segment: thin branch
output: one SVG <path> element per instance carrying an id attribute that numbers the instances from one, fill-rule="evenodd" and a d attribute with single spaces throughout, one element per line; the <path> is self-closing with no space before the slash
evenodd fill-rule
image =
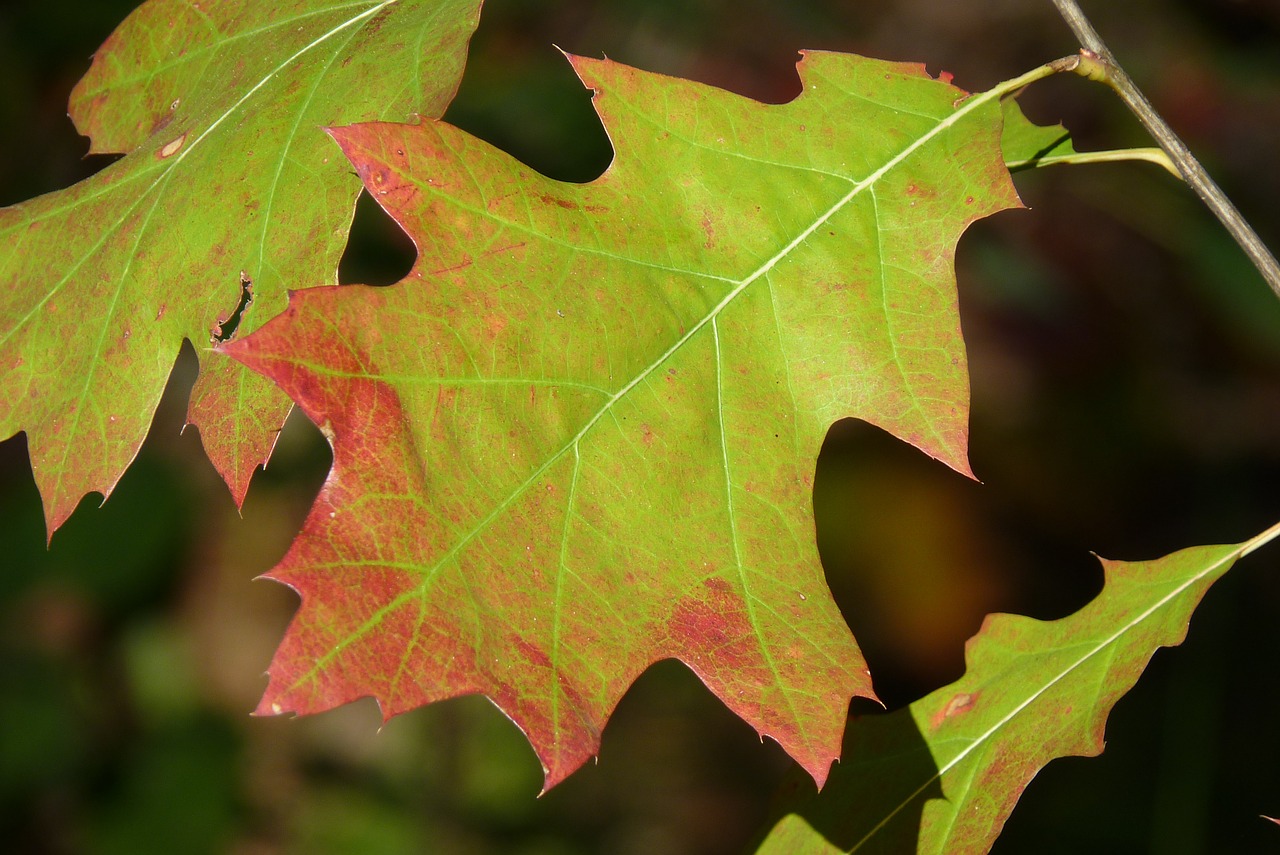
<path id="1" fill-rule="evenodd" d="M 1240 245 L 1276 295 L 1280 297 L 1280 264 L 1260 238 L 1177 135 L 1161 117 L 1119 64 L 1084 14 L 1076 0 L 1051 0 L 1087 52 L 1086 59 L 1094 59 L 1099 67 L 1094 69 L 1091 63 L 1083 63 L 1075 71 L 1110 86 L 1135 115 L 1154 139 L 1173 161 L 1186 182 L 1200 197 Z"/>

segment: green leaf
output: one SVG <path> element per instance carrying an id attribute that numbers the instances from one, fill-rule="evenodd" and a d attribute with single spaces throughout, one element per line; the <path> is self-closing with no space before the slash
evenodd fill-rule
<path id="1" fill-rule="evenodd" d="M 249 281 L 253 298 L 239 322 L 241 336 L 283 308 L 287 289 L 334 282 L 359 185 L 320 129 L 330 123 L 441 114 L 457 87 L 480 0 L 231 2 L 202 3 L 151 0 L 130 16 L 104 45 L 72 96 L 71 115 L 96 152 L 129 153 L 84 183 L 0 211 L 0 381 L 0 438 L 25 429 L 50 535 L 88 490 L 108 494 L 140 445 L 184 337 L 206 354 L 214 331 L 233 314 Z M 206 449 L 240 502 L 254 468 L 267 456 L 290 402 L 269 384 L 225 359 L 207 363 L 195 390 L 189 419 L 200 428 Z"/>
<path id="2" fill-rule="evenodd" d="M 312 712 L 372 694 L 387 717 L 421 704 L 467 693 L 486 693 L 527 733 L 553 785 L 597 751 L 600 731 L 624 690 L 653 661 L 676 656 L 745 721 L 779 743 L 821 783 L 838 751 L 850 696 L 872 694 L 864 662 L 828 592 L 814 542 L 811 500 L 815 460 L 829 425 L 849 415 L 867 419 L 966 474 L 968 385 L 952 267 L 955 242 L 970 221 L 1018 204 L 1000 153 L 1001 108 L 994 92 L 971 97 L 913 66 L 814 52 L 801 61 L 802 96 L 777 107 L 611 63 L 572 58 L 614 143 L 617 157 L 605 175 L 587 186 L 553 182 L 444 123 L 358 125 L 331 131 L 375 197 L 415 240 L 421 256 L 407 280 L 389 289 L 316 289 L 294 296 L 285 315 L 221 350 L 273 378 L 332 439 L 334 468 L 297 542 L 271 576 L 299 590 L 303 603 L 274 661 L 260 712 Z"/>
<path id="3" fill-rule="evenodd" d="M 1106 718 L 1116 701 L 1133 686 L 1157 648 L 1182 643 L 1193 611 L 1211 584 L 1224 574 L 1238 558 L 1280 533 L 1278 526 L 1244 544 L 1190 548 L 1153 561 L 1131 563 L 1102 560 L 1106 581 L 1100 596 L 1074 615 L 1050 623 L 1015 615 L 991 615 L 967 647 L 965 677 L 892 714 L 867 716 L 850 722 L 841 760 L 823 793 L 800 796 L 759 849 L 758 853 L 908 852 L 931 853 L 986 853 L 1029 782 L 1052 759 L 1065 756 L 1095 756 L 1102 751 Z"/>
<path id="4" fill-rule="evenodd" d="M 1005 97 L 1002 102 L 1004 114 L 1004 126 L 1001 141 L 1003 155 L 1008 169 L 1015 170 L 1032 167 L 1044 161 L 1076 154 L 1068 131 L 1060 125 L 1044 126 L 1030 122 L 1022 112 L 1014 97 Z"/>
<path id="5" fill-rule="evenodd" d="M 1145 161 L 1161 166 L 1175 178 L 1182 181 L 1180 171 L 1160 148 L 1144 147 L 1110 150 L 1077 152 L 1074 148 L 1068 131 L 1062 125 L 1044 126 L 1033 124 L 1023 115 L 1013 96 L 1006 96 L 1003 102 L 1005 121 L 1002 143 L 1006 166 L 1012 171 L 1056 165 L 1133 161 Z"/>

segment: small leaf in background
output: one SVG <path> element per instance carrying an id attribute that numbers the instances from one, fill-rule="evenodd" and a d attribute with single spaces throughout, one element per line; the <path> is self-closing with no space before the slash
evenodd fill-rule
<path id="1" fill-rule="evenodd" d="M 797 797 L 757 852 L 761 853 L 905 852 L 934 853 L 984 853 L 989 850 L 1028 783 L 1051 759 L 1067 756 L 1095 756 L 1102 751 L 1106 718 L 1117 700 L 1132 688 L 1158 647 L 1181 644 L 1192 613 L 1207 590 L 1240 557 L 1278 534 L 1278 526 L 1244 544 L 1190 548 L 1150 562 L 1102 561 L 1106 580 L 1102 593 L 1079 612 L 1054 622 L 1004 614 L 990 616 L 966 648 L 967 671 L 961 679 L 892 714 L 867 716 L 850 722 L 841 759 L 823 793 Z"/>
<path id="2" fill-rule="evenodd" d="M 829 425 L 851 415 L 871 421 L 966 474 L 968 382 L 952 265 L 957 238 L 973 220 L 1018 204 L 1000 151 L 1001 108 L 994 93 L 970 96 L 914 66 L 812 52 L 799 64 L 804 93 L 789 105 L 767 106 L 715 89 L 599 61 L 573 59 L 616 148 L 606 175 L 586 186 L 551 181 L 444 123 L 362 125 L 331 130 L 374 196 L 414 239 L 421 256 L 406 281 L 387 289 L 316 289 L 294 296 L 285 315 L 221 350 L 274 379 L 332 439 L 335 466 L 301 535 L 272 577 L 297 589 L 303 603 L 271 667 L 261 712 L 315 712 L 371 694 L 387 716 L 458 694 L 486 693 L 528 734 L 552 786 L 594 754 L 609 713 L 635 677 L 656 660 L 678 657 L 735 713 L 778 742 L 820 783 L 837 755 L 850 696 L 872 694 L 864 662 L 829 593 L 815 548 L 811 502 L 814 464 Z"/>
<path id="3" fill-rule="evenodd" d="M 0 422 L 0 438 L 25 430 L 50 536 L 89 490 L 109 494 L 140 446 L 184 337 L 204 354 L 243 302 L 236 335 L 244 335 L 284 307 L 286 290 L 334 282 L 359 185 L 320 128 L 331 123 L 442 114 L 459 83 L 468 39 L 477 22 L 479 0 L 342 3 L 324 0 L 271 3 L 150 1 L 135 11 L 105 43 L 72 96 L 71 117 L 92 139 L 91 153 L 127 152 L 125 157 L 83 183 L 0 211 Z M 277 389 L 227 360 L 205 361 L 188 416 L 239 503 L 254 469 L 266 459 L 290 403 Z"/>

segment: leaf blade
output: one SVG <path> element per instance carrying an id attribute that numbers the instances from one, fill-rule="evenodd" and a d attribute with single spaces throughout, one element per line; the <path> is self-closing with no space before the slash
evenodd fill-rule
<path id="1" fill-rule="evenodd" d="M 358 187 L 318 128 L 334 122 L 407 116 L 414 110 L 441 111 L 457 87 L 467 40 L 476 22 L 479 0 L 348 4 L 319 0 L 275 4 L 221 3 L 200 14 L 191 4 L 153 0 L 136 11 L 108 40 L 71 100 L 76 126 L 94 135 L 93 151 L 125 150 L 126 157 L 76 186 L 0 211 L 0 267 L 11 284 L 0 298 L 0 359 L 5 387 L 19 392 L 0 404 L 0 436 L 25 429 L 51 535 L 87 491 L 109 493 L 140 445 L 183 338 L 202 346 L 239 302 L 242 275 L 253 281 L 254 303 L 242 318 L 242 335 L 282 308 L 286 289 L 334 281 Z M 198 381 L 189 419 L 201 429 L 206 450 L 240 502 L 254 468 L 265 459 L 289 405 L 287 399 L 262 379 L 221 360 Z M 392 49 L 415 40 L 437 48 L 426 58 Z M 354 91 L 368 100 L 348 103 Z"/>
<path id="2" fill-rule="evenodd" d="M 863 719 L 851 726 L 840 768 L 823 794 L 796 797 L 795 806 L 776 825 L 758 852 L 986 852 L 991 847 L 1026 785 L 1047 762 L 1060 756 L 1095 756 L 1102 751 L 1106 717 L 1117 700 L 1134 685 L 1156 649 L 1182 643 L 1192 612 L 1210 586 L 1242 556 L 1277 534 L 1273 529 L 1243 544 L 1189 548 L 1149 562 L 1121 562 L 1102 559 L 1106 580 L 1102 593 L 1077 613 L 1049 623 L 1015 615 L 991 615 L 966 647 L 966 674 L 960 680 L 892 714 Z"/>
<path id="3" fill-rule="evenodd" d="M 274 378 L 333 439 L 335 467 L 294 549 L 271 575 L 298 590 L 304 602 L 275 659 L 261 711 L 317 710 L 367 694 L 378 698 L 385 716 L 458 693 L 485 692 L 529 735 L 552 786 L 594 752 L 609 712 L 630 682 L 653 661 L 675 656 L 757 731 L 778 741 L 820 782 L 835 757 L 849 697 L 872 694 L 860 655 L 825 587 L 811 529 L 813 463 L 830 422 L 852 414 L 875 421 L 965 473 L 968 391 L 951 268 L 955 240 L 972 219 L 1018 204 L 999 151 L 1000 112 L 994 94 L 969 98 L 911 66 L 808 53 L 800 66 L 806 93 L 790 104 L 768 107 L 707 87 L 573 57 L 617 148 L 606 175 L 586 186 L 553 183 L 445 124 L 351 126 L 331 130 L 372 194 L 419 244 L 419 263 L 403 284 L 379 291 L 318 290 L 297 297 L 283 316 L 222 352 Z M 361 596 L 354 614 L 338 614 L 336 605 Z M 350 587 L 358 576 L 371 581 L 377 595 Z M 849 107 L 861 121 L 832 122 Z"/>

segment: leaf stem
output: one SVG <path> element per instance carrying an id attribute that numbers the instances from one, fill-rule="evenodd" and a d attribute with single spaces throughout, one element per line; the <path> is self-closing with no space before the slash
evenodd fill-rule
<path id="1" fill-rule="evenodd" d="M 1276 295 L 1280 298 L 1280 264 L 1260 238 L 1182 141 L 1158 113 L 1117 61 L 1084 14 L 1076 0 L 1052 0 L 1059 13 L 1085 49 L 1082 63 L 1071 70 L 1111 87 L 1176 165 L 1181 176 L 1209 208 L 1242 248 Z"/>
<path id="2" fill-rule="evenodd" d="M 1016 161 L 1006 161 L 1006 167 L 1011 171 L 1057 165 L 1070 165 L 1130 161 L 1144 161 L 1159 165 L 1176 177 L 1182 178 L 1176 166 L 1163 149 L 1151 147 L 1083 152 L 1074 152 L 1069 154 L 1041 157 Z"/>
<path id="3" fill-rule="evenodd" d="M 983 95 L 987 97 L 994 96 L 1002 99 L 1025 88 L 1032 83 L 1059 73 L 1068 72 L 1076 72 L 1085 59 L 1079 55 L 1072 55 L 1063 57 L 1044 64 L 1015 78 L 999 83 L 988 92 Z"/>
<path id="4" fill-rule="evenodd" d="M 1241 558 L 1249 554 L 1280 536 L 1280 522 L 1277 523 L 1245 542 L 1241 545 L 1239 554 Z"/>

